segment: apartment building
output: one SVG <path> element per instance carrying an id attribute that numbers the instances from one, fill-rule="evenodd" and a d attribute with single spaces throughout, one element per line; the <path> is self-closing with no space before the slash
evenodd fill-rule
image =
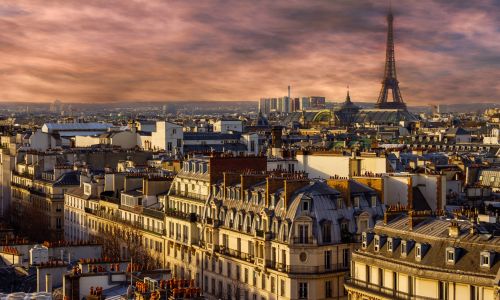
<path id="1" fill-rule="evenodd" d="M 158 202 L 159 196 L 166 193 L 173 178 L 164 176 L 129 173 L 114 173 L 83 177 L 79 187 L 68 191 L 65 195 L 65 236 L 67 240 L 72 241 L 101 240 L 104 245 L 106 254 L 123 259 L 129 259 L 133 257 L 139 263 L 140 261 L 153 266 L 165 266 L 164 253 L 165 215 L 162 210 L 162 204 Z"/>
<path id="2" fill-rule="evenodd" d="M 12 221 L 18 230 L 35 241 L 41 238 L 52 240 L 59 240 L 63 238 L 64 220 L 63 222 L 64 194 L 68 189 L 79 185 L 79 179 L 77 174 L 70 165 L 59 164 L 59 157 L 57 154 L 45 154 L 34 152 L 25 154 L 24 160 L 16 164 L 11 176 Z"/>
<path id="3" fill-rule="evenodd" d="M 498 236 L 498 223 L 477 223 L 477 214 L 473 211 L 460 211 L 453 216 L 437 215 L 427 212 L 404 211 L 400 206 L 387 210 L 383 221 L 379 221 L 373 230 L 363 233 L 361 247 L 353 253 L 352 258 L 350 279 L 345 284 L 350 299 L 380 299 L 471 300 L 494 300 L 499 298 L 499 289 L 498 274 L 500 266 L 499 254 L 500 248 L 500 240 Z"/>
<path id="4" fill-rule="evenodd" d="M 198 284 L 203 287 L 204 295 L 212 299 L 346 299 L 342 281 L 349 267 L 350 253 L 354 247 L 361 225 L 371 227 L 375 218 L 382 217 L 383 208 L 379 200 L 371 198 L 377 194 L 371 189 L 366 194 L 358 192 L 359 206 L 349 205 L 340 192 L 321 182 L 310 181 L 304 174 L 269 173 L 264 171 L 245 171 L 244 161 L 239 165 L 240 171 L 230 170 L 214 175 L 218 161 L 198 157 L 185 161 L 183 169 L 174 180 L 169 195 L 165 197 L 166 217 L 166 261 L 174 276 L 195 279 Z"/>

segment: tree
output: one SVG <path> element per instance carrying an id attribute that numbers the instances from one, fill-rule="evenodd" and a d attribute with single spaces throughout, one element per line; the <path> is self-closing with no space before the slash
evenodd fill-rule
<path id="1" fill-rule="evenodd" d="M 115 225 L 110 226 L 106 229 L 101 229 L 101 235 L 99 235 L 98 240 L 103 244 L 103 255 L 106 257 L 126 259 L 133 259 L 134 264 L 138 264 L 147 269 L 159 268 L 160 264 L 160 257 L 156 254 L 152 255 L 148 249 L 143 245 L 143 236 L 140 230 L 133 226 L 125 224 Z M 125 248 L 126 254 L 121 250 Z"/>

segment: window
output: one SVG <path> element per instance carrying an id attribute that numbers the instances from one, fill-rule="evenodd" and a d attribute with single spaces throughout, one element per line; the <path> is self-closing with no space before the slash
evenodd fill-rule
<path id="1" fill-rule="evenodd" d="M 354 207 L 356 208 L 360 208 L 360 198 L 358 197 L 354 197 Z"/>
<path id="2" fill-rule="evenodd" d="M 261 278 L 261 288 L 264 289 L 266 288 L 266 276 L 263 274 Z"/>
<path id="3" fill-rule="evenodd" d="M 407 243 L 406 241 L 402 241 L 401 246 L 401 254 L 402 256 L 406 256 L 407 252 Z"/>
<path id="4" fill-rule="evenodd" d="M 332 282 L 330 281 L 325 281 L 325 297 L 328 298 L 332 297 Z"/>
<path id="5" fill-rule="evenodd" d="M 483 251 L 482 253 L 481 251 L 480 262 L 480 266 L 483 267 L 489 267 L 491 266 L 490 262 L 492 261 L 490 258 L 491 253 L 487 251 Z"/>
<path id="6" fill-rule="evenodd" d="M 380 238 L 379 236 L 375 236 L 374 243 L 374 250 L 378 252 L 379 250 L 380 242 Z"/>
<path id="7" fill-rule="evenodd" d="M 285 295 L 285 280 L 282 279 L 280 282 L 280 294 L 283 298 Z"/>
<path id="8" fill-rule="evenodd" d="M 422 257 L 422 245 L 418 244 L 416 247 L 415 256 L 418 259 L 416 260 L 420 260 Z"/>
<path id="9" fill-rule="evenodd" d="M 471 285 L 470 288 L 470 298 L 468 299 L 472 300 L 476 300 L 479 299 L 479 289 L 476 287 Z"/>
<path id="10" fill-rule="evenodd" d="M 389 238 L 387 242 L 387 251 L 392 252 L 393 250 L 393 242 L 392 238 Z"/>
<path id="11" fill-rule="evenodd" d="M 446 258 L 448 263 L 454 263 L 455 261 L 455 252 L 452 250 L 447 250 L 446 254 Z"/>
<path id="12" fill-rule="evenodd" d="M 229 262 L 227 262 L 227 277 L 229 277 L 230 279 L 231 275 L 231 263 Z"/>
<path id="13" fill-rule="evenodd" d="M 337 209 L 342 209 L 343 207 L 343 200 L 342 198 L 338 198 L 337 201 Z"/>
<path id="14" fill-rule="evenodd" d="M 376 196 L 372 196 L 371 199 L 371 206 L 373 207 L 377 207 L 377 198 Z"/>
<path id="15" fill-rule="evenodd" d="M 343 256 L 343 267 L 347 267 L 349 266 L 350 256 L 350 249 L 348 248 L 346 248 L 342 250 Z"/>
<path id="16" fill-rule="evenodd" d="M 275 277 L 271 277 L 271 293 L 275 293 L 276 291 Z"/>
<path id="17" fill-rule="evenodd" d="M 324 252 L 324 256 L 325 270 L 330 270 L 331 266 L 331 260 L 332 252 L 329 250 Z"/>
<path id="18" fill-rule="evenodd" d="M 299 282 L 299 299 L 307 299 L 308 297 L 308 283 L 306 282 Z"/>
<path id="19" fill-rule="evenodd" d="M 439 292 L 438 290 L 439 295 L 439 299 L 446 300 L 448 300 L 448 283 L 446 282 L 440 281 L 439 284 Z"/>
<path id="20" fill-rule="evenodd" d="M 308 225 L 298 225 L 299 233 L 299 243 L 302 243 L 307 244 L 308 242 L 308 233 L 309 233 L 308 229 Z"/>
<path id="21" fill-rule="evenodd" d="M 302 206 L 302 210 L 305 211 L 309 211 L 309 201 L 303 201 Z"/>
<path id="22" fill-rule="evenodd" d="M 359 228 L 360 226 L 360 231 L 362 232 L 367 230 L 368 228 L 368 220 L 366 219 L 361 219 L 359 223 L 360 224 Z"/>
<path id="23" fill-rule="evenodd" d="M 322 226 L 322 232 L 323 242 L 326 243 L 331 243 L 331 224 L 329 223 L 324 223 Z"/>

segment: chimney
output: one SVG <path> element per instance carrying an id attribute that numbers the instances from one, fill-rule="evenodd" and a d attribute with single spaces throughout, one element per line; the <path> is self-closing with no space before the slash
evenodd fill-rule
<path id="1" fill-rule="evenodd" d="M 409 222 L 409 229 L 412 230 L 419 224 L 427 219 L 433 213 L 430 211 L 415 211 L 410 209 L 408 212 Z"/>
<path id="2" fill-rule="evenodd" d="M 266 179 L 266 175 L 264 174 L 242 174 L 241 177 L 241 193 L 243 196 L 243 192 L 250 187 Z"/>
<path id="3" fill-rule="evenodd" d="M 411 175 L 408 177 L 407 188 L 408 205 L 408 209 L 413 209 L 413 179 Z"/>
<path id="4" fill-rule="evenodd" d="M 240 181 L 241 179 L 239 178 L 241 178 L 239 173 L 229 172 L 224 172 L 223 174 L 224 190 L 223 188 L 224 198 L 226 198 L 227 197 L 226 192 L 226 187 L 234 184 Z"/>
<path id="5" fill-rule="evenodd" d="M 284 199 L 285 203 L 285 207 L 287 208 L 289 203 L 290 203 L 292 194 L 299 189 L 303 187 L 308 185 L 310 181 L 307 179 L 289 179 L 284 181 L 284 191 L 285 195 Z"/>
<path id="6" fill-rule="evenodd" d="M 267 177 L 266 180 L 266 196 L 265 202 L 266 200 L 266 206 L 269 205 L 269 195 L 276 192 L 278 190 L 284 186 L 284 180 L 283 178 L 279 178 Z"/>
<path id="7" fill-rule="evenodd" d="M 457 221 L 451 221 L 449 228 L 449 237 L 456 238 L 458 238 L 460 234 L 460 227 Z"/>
<path id="8" fill-rule="evenodd" d="M 352 206 L 351 205 L 351 200 L 350 195 L 351 197 L 350 189 L 351 191 L 350 184 L 350 180 L 348 179 L 335 178 L 331 178 L 327 180 L 327 185 L 339 191 L 346 202 L 348 207 Z"/>

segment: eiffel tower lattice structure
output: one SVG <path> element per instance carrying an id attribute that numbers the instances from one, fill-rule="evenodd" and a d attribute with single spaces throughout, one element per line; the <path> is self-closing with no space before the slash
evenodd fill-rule
<path id="1" fill-rule="evenodd" d="M 396 66 L 393 31 L 393 22 L 394 18 L 391 9 L 387 15 L 388 31 L 387 35 L 386 56 L 384 78 L 382 82 L 382 86 L 377 103 L 376 103 L 375 107 L 381 109 L 402 109 L 406 110 L 406 105 L 403 100 L 399 87 L 399 83 L 396 74 Z M 392 95 L 392 101 L 387 101 L 390 99 L 390 95 Z"/>

